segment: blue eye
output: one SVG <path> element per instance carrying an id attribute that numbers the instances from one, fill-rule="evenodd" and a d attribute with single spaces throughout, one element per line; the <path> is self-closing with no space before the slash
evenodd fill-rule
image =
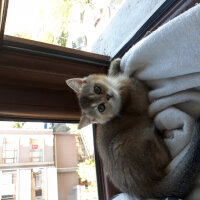
<path id="1" fill-rule="evenodd" d="M 100 112 L 104 112 L 105 110 L 105 105 L 102 103 L 98 105 L 98 111 Z"/>
<path id="2" fill-rule="evenodd" d="M 94 86 L 94 92 L 97 94 L 101 94 L 101 88 L 98 86 Z"/>

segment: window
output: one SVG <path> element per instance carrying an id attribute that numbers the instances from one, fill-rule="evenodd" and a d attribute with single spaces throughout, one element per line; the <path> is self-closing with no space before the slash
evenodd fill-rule
<path id="1" fill-rule="evenodd" d="M 106 73 L 110 62 L 110 58 L 92 54 L 84 53 L 77 50 L 71 50 L 64 48 L 58 48 L 52 45 L 45 45 L 41 43 L 32 42 L 15 37 L 4 36 L 4 30 L 6 14 L 6 6 L 3 5 L 8 0 L 2 0 L 0 3 L 0 44 L 1 48 L 0 59 L 0 91 L 1 95 L 0 102 L 0 117 L 5 120 L 18 119 L 46 121 L 57 121 L 69 120 L 78 121 L 80 114 L 75 94 L 66 88 L 65 81 L 66 79 L 79 76 L 82 77 L 92 73 Z M 120 57 L 134 44 L 148 33 L 154 30 L 162 24 L 188 9 L 189 8 L 200 2 L 199 0 L 185 0 L 181 1 L 173 0 L 168 0 L 149 18 L 144 20 L 144 24 L 134 35 L 130 32 L 131 39 L 121 49 L 117 49 L 115 56 Z M 116 193 L 104 177 L 101 166 L 98 161 L 96 164 L 98 174 L 97 178 L 100 178 L 103 184 L 99 185 L 99 190 L 100 200 L 108 200 Z M 19 170 L 20 177 L 30 177 L 30 170 L 22 172 Z M 47 177 L 54 181 L 57 173 L 50 173 L 56 175 Z M 71 194 L 76 194 L 78 187 L 74 187 Z M 30 143 L 28 140 L 28 158 L 30 155 Z M 83 157 L 78 156 L 78 159 L 83 160 L 87 154 L 87 150 Z M 56 170 L 54 168 L 47 170 L 49 173 Z M 68 169 L 68 174 L 77 169 Z M 65 34 L 59 38 L 65 40 Z M 58 173 L 62 175 L 62 169 L 60 168 Z M 26 188 L 30 186 L 25 184 Z M 9 17 L 6 21 L 9 22 Z M 82 46 L 80 48 L 86 48 Z"/>
<path id="2" fill-rule="evenodd" d="M 8 138 L 3 138 L 3 153 L 2 160 L 4 164 L 12 163 L 16 163 L 17 162 L 18 146 L 18 141 L 16 139 Z"/>
<path id="3" fill-rule="evenodd" d="M 76 199 L 78 195 L 82 199 L 89 199 L 98 200 L 97 184 L 96 173 L 96 169 L 94 153 L 94 146 L 93 131 L 92 126 L 88 126 L 81 130 L 78 130 L 78 124 L 76 123 L 72 124 L 68 123 L 54 123 L 50 125 L 54 132 L 56 144 L 56 156 L 58 175 L 58 189 L 59 199 L 69 198 L 70 199 Z M 69 182 L 67 183 L 67 179 Z"/>
<path id="4" fill-rule="evenodd" d="M 3 171 L 1 177 L 1 181 L 2 185 L 0 185 L 1 190 L 0 192 L 1 200 L 16 200 L 16 171 Z"/>
<path id="5" fill-rule="evenodd" d="M 86 51 L 91 51 L 92 46 L 106 26 L 112 17 L 117 11 L 122 4 L 124 0 L 112 1 L 103 0 L 99 1 L 93 0 L 62 0 L 58 1 L 50 0 L 38 0 L 34 1 L 28 0 L 10 0 L 9 3 L 8 16 L 6 25 L 5 34 L 8 35 L 23 38 L 47 43 Z"/>
<path id="6" fill-rule="evenodd" d="M 30 141 L 30 162 L 42 162 L 43 160 L 43 149 L 44 141 L 41 139 L 35 139 L 31 138 Z"/>
<path id="7" fill-rule="evenodd" d="M 45 197 L 46 183 L 46 179 L 44 178 L 48 178 L 44 176 L 46 175 L 45 172 L 46 170 L 45 169 L 41 169 L 40 167 L 40 169 L 36 168 L 31 171 L 32 175 L 32 183 L 31 188 L 33 192 L 32 193 L 32 199 L 37 200 L 43 200 L 47 199 Z"/>
<path id="8" fill-rule="evenodd" d="M 62 199 L 71 199 L 75 200 L 77 196 L 81 197 L 83 199 L 89 199 L 98 200 L 95 158 L 94 155 L 94 143 L 92 126 L 88 126 L 81 130 L 78 130 L 78 123 L 38 122 L 30 122 L 0 121 L 0 138 L 3 137 L 7 144 L 5 145 L 12 144 L 12 148 L 7 146 L 7 150 L 15 150 L 14 141 L 18 144 L 18 158 L 19 162 L 15 165 L 12 163 L 7 163 L 7 165 L 2 164 L 0 169 L 7 170 L 10 168 L 17 169 L 17 173 L 18 181 L 16 182 L 18 190 L 19 196 L 26 195 L 26 200 L 46 200 L 50 196 L 54 195 L 56 200 L 57 198 Z M 0 144 L 0 152 L 4 147 L 4 141 L 2 147 Z M 3 181 L 5 185 L 8 178 Z M 29 192 L 22 194 L 25 190 Z"/>

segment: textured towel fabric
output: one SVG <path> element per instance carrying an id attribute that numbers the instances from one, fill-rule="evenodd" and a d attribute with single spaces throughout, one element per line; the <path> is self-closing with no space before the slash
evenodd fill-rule
<path id="1" fill-rule="evenodd" d="M 170 151 L 174 158 L 174 159 L 168 169 L 174 167 L 184 154 L 184 149 L 189 142 L 195 117 L 200 116 L 200 5 L 197 5 L 182 14 L 164 25 L 136 44 L 123 56 L 121 63 L 121 69 L 125 75 L 134 75 L 139 79 L 145 81 L 150 88 L 149 97 L 151 104 L 149 108 L 149 114 L 154 117 L 156 126 L 170 137 L 164 140 L 168 146 Z"/>
<path id="2" fill-rule="evenodd" d="M 112 198 L 110 199 L 113 200 L 140 200 L 137 198 L 128 196 L 128 195 L 124 193 L 120 193 L 122 194 L 119 194 L 115 196 Z M 161 200 L 183 200 L 178 198 L 173 198 L 169 197 L 169 198 L 158 199 Z M 157 200 L 155 199 L 147 199 L 150 200 Z"/>
<path id="3" fill-rule="evenodd" d="M 162 26 L 158 29 L 132 47 L 123 57 L 121 63 L 121 68 L 125 75 L 133 75 L 147 83 L 150 87 L 149 97 L 151 101 L 149 112 L 151 116 L 155 117 L 155 123 L 158 128 L 167 132 L 174 137 L 167 139 L 167 144 L 173 143 L 170 147 L 171 152 L 174 157 L 182 150 L 189 141 L 190 136 L 185 136 L 191 133 L 192 125 L 193 127 L 194 117 L 200 116 L 200 5 L 196 5 L 196 6 L 185 12 L 179 16 Z"/>

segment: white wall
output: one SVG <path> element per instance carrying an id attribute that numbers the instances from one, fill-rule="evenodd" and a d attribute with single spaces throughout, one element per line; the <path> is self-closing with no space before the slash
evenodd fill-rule
<path id="1" fill-rule="evenodd" d="M 17 178 L 18 178 L 17 183 L 19 183 L 18 192 L 19 192 L 18 195 L 16 199 L 19 200 L 31 200 L 31 169 L 26 169 L 24 170 L 20 169 Z"/>
<path id="2" fill-rule="evenodd" d="M 47 172 L 46 170 L 47 174 L 47 200 L 58 200 L 58 189 L 57 174 L 57 169 L 55 168 L 47 168 Z"/>
<path id="3" fill-rule="evenodd" d="M 124 4 L 122 6 L 105 29 L 96 42 L 93 46 L 92 48 L 92 52 L 104 55 L 113 56 L 121 49 L 123 45 L 131 39 L 131 38 L 136 32 L 153 13 L 166 1 L 164 0 L 125 0 Z"/>

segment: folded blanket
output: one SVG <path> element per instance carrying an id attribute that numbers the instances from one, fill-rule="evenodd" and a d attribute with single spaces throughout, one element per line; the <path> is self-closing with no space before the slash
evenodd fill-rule
<path id="1" fill-rule="evenodd" d="M 126 194 L 124 193 L 120 193 L 122 194 L 119 194 L 113 197 L 111 200 L 138 200 L 140 199 L 130 197 Z M 168 198 L 160 199 L 161 200 L 181 200 L 183 199 L 175 198 L 170 198 L 172 197 Z M 155 200 L 153 199 L 148 199 L 151 200 Z"/>
<path id="2" fill-rule="evenodd" d="M 181 153 L 190 140 L 194 121 L 194 118 L 200 115 L 200 5 L 199 4 L 159 28 L 155 31 L 132 47 L 123 57 L 121 63 L 121 69 L 125 75 L 134 75 L 139 79 L 145 81 L 150 88 L 149 97 L 151 104 L 149 108 L 149 113 L 155 120 L 155 124 L 159 130 L 165 131 L 167 135 L 172 135 L 173 137 L 165 139 L 166 144 L 167 144 L 172 155 L 176 161 L 176 164 L 183 155 Z M 190 200 L 194 200 L 191 197 Z"/>

